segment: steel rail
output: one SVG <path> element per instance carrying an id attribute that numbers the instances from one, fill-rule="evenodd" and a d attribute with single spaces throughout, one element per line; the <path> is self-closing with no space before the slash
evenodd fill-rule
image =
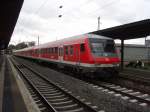
<path id="1" fill-rule="evenodd" d="M 32 69 L 33 68 L 30 68 L 24 64 L 22 64 L 23 66 L 35 74 L 39 77 L 47 82 L 51 85 L 52 85 L 56 88 L 64 93 L 68 96 L 72 98 L 78 105 L 79 103 L 81 107 L 82 105 L 82 107 L 87 109 L 88 111 L 93 112 L 97 112 L 99 111 L 93 108 L 87 104 L 86 104 L 75 97 L 61 88 L 56 85 L 55 84 L 55 83 L 47 79 L 46 77 Z M 32 84 L 32 86 L 37 90 L 35 91 L 39 92 L 39 95 L 42 96 L 42 99 L 45 100 L 47 105 L 55 111 L 53 112 L 57 112 L 53 107 L 44 97 L 38 90 L 34 85 L 33 83 L 29 81 L 29 79 L 27 79 L 25 75 L 22 76 L 24 76 L 26 80 L 28 80 L 28 82 Z M 19 68 L 17 65 L 14 65 L 18 67 L 16 68 L 20 70 L 18 71 L 21 71 L 22 74 L 24 74 Z"/>
<path id="2" fill-rule="evenodd" d="M 126 96 L 130 98 L 135 99 L 142 103 L 148 103 L 146 104 L 150 105 L 150 101 L 136 96 L 130 94 L 116 89 L 114 88 L 113 88 L 106 86 L 110 83 L 103 84 L 98 83 L 91 81 L 87 81 L 90 82 L 92 84 L 94 84 L 98 86 L 102 87 L 111 91 L 113 91 L 122 95 Z M 119 84 L 118 86 L 120 86 Z M 111 85 L 112 84 L 110 84 L 110 85 Z M 117 86 L 117 85 L 116 84 L 116 86 Z M 123 87 L 122 86 L 122 88 L 123 88 Z"/>
<path id="3" fill-rule="evenodd" d="M 44 103 L 48 109 L 49 110 L 51 111 L 49 112 L 57 112 L 53 107 L 44 97 L 40 92 L 31 81 L 27 78 L 23 72 L 22 70 L 21 72 L 21 70 L 12 59 L 13 64 L 22 75 L 23 77 L 28 83 L 36 92 L 39 97 Z"/>
<path id="4" fill-rule="evenodd" d="M 87 82 L 88 82 L 92 84 L 95 84 L 96 85 L 104 88 L 115 92 L 121 94 L 125 96 L 127 96 L 133 99 L 135 99 L 142 103 L 148 103 L 146 104 L 150 105 L 150 101 L 148 100 L 142 99 L 144 98 L 137 97 L 133 95 L 120 91 L 109 87 L 105 85 L 99 83 L 95 83 L 95 81 L 90 81 L 92 80 L 88 81 L 90 80 L 86 81 L 88 80 L 79 79 Z M 32 69 L 28 67 L 31 71 Z M 39 73 L 35 72 L 36 73 L 40 75 Z M 118 86 L 120 86 L 119 84 Z M 46 78 L 46 80 L 47 80 L 47 79 Z"/>
<path id="5" fill-rule="evenodd" d="M 128 76 L 130 75 L 124 73 L 120 73 L 120 75 L 118 77 L 123 79 L 130 80 L 134 82 L 139 83 L 145 85 L 150 86 L 150 78 L 147 78 L 149 79 L 139 76 L 130 76 L 132 75 Z M 122 75 L 121 76 L 121 74 L 122 74 Z"/>

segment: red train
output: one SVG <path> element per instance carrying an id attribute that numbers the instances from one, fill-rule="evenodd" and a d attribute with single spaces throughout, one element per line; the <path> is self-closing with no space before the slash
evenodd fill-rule
<path id="1" fill-rule="evenodd" d="M 116 49 L 115 48 L 115 44 L 113 39 L 107 37 L 91 34 L 85 34 L 77 36 L 76 36 L 59 40 L 41 45 L 23 49 L 15 51 L 15 55 L 31 58 L 38 59 L 45 61 L 48 61 L 57 65 L 62 68 L 66 68 L 76 72 L 83 73 L 86 75 L 91 75 L 91 73 L 96 73 L 100 76 L 104 76 L 104 74 L 112 75 L 112 73 L 117 73 L 117 69 L 119 66 L 120 60 L 117 55 Z"/>

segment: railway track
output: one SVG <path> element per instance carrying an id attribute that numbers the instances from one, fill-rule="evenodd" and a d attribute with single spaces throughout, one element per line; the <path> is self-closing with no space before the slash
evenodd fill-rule
<path id="1" fill-rule="evenodd" d="M 41 74 L 30 68 L 25 65 L 21 64 L 21 65 L 16 63 L 15 61 L 12 61 L 15 66 L 19 71 L 24 79 L 31 94 L 34 100 L 42 112 L 106 112 L 102 110 L 99 110 L 97 106 L 92 106 L 92 104 L 88 102 L 84 99 L 80 98 L 80 96 L 73 96 L 70 91 L 62 87 L 58 84 L 56 84 L 53 82 L 49 80 Z"/>
<path id="2" fill-rule="evenodd" d="M 146 93 L 148 91 L 144 91 L 144 93 L 140 91 L 142 90 L 138 89 L 133 88 L 135 89 L 133 89 L 130 87 L 123 86 L 119 84 L 105 81 L 96 80 L 92 80 L 88 78 L 84 78 L 76 77 L 76 75 L 74 75 L 71 73 L 69 73 L 65 71 L 65 72 L 63 73 L 68 74 L 81 80 L 87 82 L 87 83 L 92 85 L 94 87 L 105 92 L 107 92 L 111 94 L 116 94 L 116 96 L 119 96 L 123 98 L 121 99 L 128 100 L 133 103 L 139 103 L 139 105 L 144 106 L 148 106 L 146 105 L 150 106 L 150 95 Z M 123 78 L 125 79 L 134 81 L 132 82 L 136 82 L 140 81 L 140 83 L 144 84 L 149 85 L 149 82 L 143 82 L 143 79 L 141 82 L 139 78 L 141 77 L 138 77 L 137 77 L 136 79 L 136 80 L 135 80 L 131 78 Z M 137 80 L 137 78 L 139 79 Z"/>
<path id="3" fill-rule="evenodd" d="M 137 103 L 141 106 L 150 106 L 150 95 L 148 94 L 143 93 L 139 91 L 136 91 L 132 89 L 129 89 L 125 87 L 123 87 L 119 85 L 105 82 L 97 81 L 86 80 L 88 84 L 90 84 L 94 87 L 105 92 L 107 92 L 111 94 L 115 94 L 116 96 L 120 96 L 121 98 L 125 100 L 129 100 L 129 102 L 136 103 Z"/>
<path id="4" fill-rule="evenodd" d="M 139 83 L 145 85 L 150 86 L 150 78 L 146 78 L 142 76 L 136 75 L 132 75 L 125 73 L 120 73 L 120 75 L 118 77 L 123 79 L 130 80 L 134 82 Z"/>
<path id="5" fill-rule="evenodd" d="M 100 90 L 104 92 L 106 92 L 110 94 L 114 94 L 116 97 L 120 97 L 124 100 L 128 100 L 129 102 L 139 104 L 139 106 L 146 107 L 144 106 L 149 107 L 150 105 L 150 95 L 137 90 L 134 90 L 127 87 L 121 86 L 118 84 L 109 83 L 100 81 L 98 79 L 98 81 L 87 79 L 84 78 L 84 79 L 77 77 L 75 77 L 83 81 L 92 86 L 96 89 Z M 72 73 L 66 73 L 65 71 L 65 74 L 68 74 L 72 76 L 74 76 L 70 74 Z"/>

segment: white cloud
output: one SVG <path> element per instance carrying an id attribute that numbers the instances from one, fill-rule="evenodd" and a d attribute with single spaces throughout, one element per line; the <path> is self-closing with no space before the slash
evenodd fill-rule
<path id="1" fill-rule="evenodd" d="M 37 37 L 39 34 L 40 38 L 40 42 L 43 43 L 50 41 L 67 37 L 97 30 L 97 17 L 100 16 L 101 18 L 101 28 L 107 28 L 118 25 L 136 21 L 149 18 L 150 16 L 149 9 L 150 11 L 150 1 L 146 0 L 106 0 L 108 1 L 102 0 L 80 0 L 78 1 L 70 0 L 25 0 L 24 3 L 19 19 L 14 31 L 11 41 L 11 43 L 17 43 L 21 41 L 30 41 L 37 40 Z M 144 44 L 144 39 L 140 39 L 138 40 L 134 40 L 126 41 L 126 43 Z M 62 14 L 62 18 L 58 18 L 58 17 L 61 13 Z M 59 8 L 60 5 L 64 6 L 62 7 L 64 8 Z"/>

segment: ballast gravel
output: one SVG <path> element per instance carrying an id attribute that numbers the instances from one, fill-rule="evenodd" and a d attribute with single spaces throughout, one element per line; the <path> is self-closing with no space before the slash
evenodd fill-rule
<path id="1" fill-rule="evenodd" d="M 94 106 L 98 106 L 99 110 L 105 110 L 105 112 L 150 112 L 150 108 L 148 105 L 140 103 L 134 99 L 131 99 L 127 97 L 109 90 L 92 84 L 87 83 L 78 79 L 64 74 L 51 69 L 51 68 L 40 66 L 40 65 L 24 59 L 18 58 L 15 57 L 16 61 L 19 62 L 23 63 L 27 65 L 38 72 L 39 73 L 40 73 L 55 83 L 57 83 L 69 91 L 72 92 L 73 95 L 78 96 L 79 96 L 80 99 L 85 99 L 87 103 L 88 102 L 90 103 Z"/>

